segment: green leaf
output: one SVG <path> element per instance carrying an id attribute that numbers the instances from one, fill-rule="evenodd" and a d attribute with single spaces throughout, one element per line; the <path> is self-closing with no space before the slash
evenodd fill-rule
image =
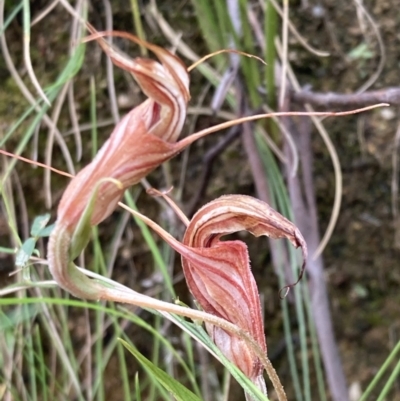
<path id="1" fill-rule="evenodd" d="M 7 330 L 13 333 L 17 326 L 32 319 L 37 315 L 40 306 L 34 305 L 27 305 L 26 310 L 25 308 L 25 313 L 22 314 L 20 309 L 18 308 L 12 310 L 8 310 L 7 313 L 0 310 L 0 332 L 4 334 Z"/>
<path id="2" fill-rule="evenodd" d="M 46 226 L 49 221 L 51 216 L 47 212 L 47 214 L 37 216 L 34 220 L 33 224 L 32 225 L 30 233 L 32 237 L 38 237 L 41 232 Z"/>
<path id="3" fill-rule="evenodd" d="M 23 243 L 16 256 L 16 266 L 19 267 L 25 267 L 26 264 L 30 258 L 35 248 L 36 240 L 35 238 L 29 238 Z"/>
<path id="4" fill-rule="evenodd" d="M 155 377 L 164 388 L 172 394 L 177 401 L 201 401 L 201 399 L 177 381 L 155 365 L 151 361 L 146 358 L 124 340 L 120 339 L 121 342 L 135 358 L 139 361 L 141 365 Z"/>
<path id="5" fill-rule="evenodd" d="M 374 53 L 370 50 L 369 49 L 367 44 L 366 43 L 362 43 L 353 49 L 348 53 L 348 57 L 355 60 L 362 59 L 371 59 L 374 55 Z"/>
<path id="6" fill-rule="evenodd" d="M 49 237 L 55 226 L 55 223 L 52 224 L 46 227 L 41 230 L 40 231 L 36 236 L 37 237 Z"/>

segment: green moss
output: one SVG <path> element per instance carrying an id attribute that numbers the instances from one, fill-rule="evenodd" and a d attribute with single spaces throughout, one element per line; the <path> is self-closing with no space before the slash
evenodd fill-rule
<path id="1" fill-rule="evenodd" d="M 2 124 L 10 124 L 23 114 L 28 104 L 27 103 L 14 80 L 10 77 L 6 79 L 0 87 L 0 114 L 2 117 Z"/>

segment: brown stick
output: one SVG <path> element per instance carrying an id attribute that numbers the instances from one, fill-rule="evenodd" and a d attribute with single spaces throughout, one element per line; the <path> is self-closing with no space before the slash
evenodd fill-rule
<path id="1" fill-rule="evenodd" d="M 289 118 L 285 118 L 284 122 L 289 130 L 293 132 L 293 137 L 300 155 L 301 175 L 292 176 L 288 167 L 286 167 L 287 184 L 292 205 L 296 224 L 304 235 L 311 255 L 317 249 L 320 239 L 318 227 L 317 210 L 313 180 L 313 171 L 312 167 L 313 159 L 310 134 L 311 128 L 308 120 L 303 118 L 294 122 Z M 311 300 L 311 307 L 328 383 L 334 401 L 348 401 L 347 385 L 334 333 L 327 288 L 324 276 L 324 267 L 321 255 L 316 259 L 308 257 L 307 268 Z M 285 146 L 286 157 L 290 158 L 289 147 Z M 289 101 L 284 105 L 289 109 Z"/>
<path id="2" fill-rule="evenodd" d="M 207 153 L 203 156 L 202 165 L 204 166 L 201 175 L 197 181 L 197 191 L 192 197 L 186 209 L 186 215 L 192 216 L 197 209 L 201 199 L 205 193 L 211 177 L 214 162 L 217 158 L 237 137 L 240 133 L 240 126 L 231 127 L 227 134 L 215 145 L 207 151 Z"/>
<path id="3" fill-rule="evenodd" d="M 317 92 L 313 92 L 310 90 L 303 90 L 299 92 L 292 92 L 290 95 L 292 101 L 301 104 L 308 103 L 312 105 L 325 108 L 345 107 L 362 107 L 381 102 L 388 103 L 391 105 L 400 105 L 400 87 L 390 87 L 379 90 L 367 91 L 363 93 L 352 93 L 348 94 L 329 92 L 325 93 Z"/>

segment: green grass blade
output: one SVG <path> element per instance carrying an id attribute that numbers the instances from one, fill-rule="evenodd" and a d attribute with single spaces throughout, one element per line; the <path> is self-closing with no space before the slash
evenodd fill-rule
<path id="1" fill-rule="evenodd" d="M 13 10 L 8 17 L 4 22 L 3 26 L 0 27 L 0 36 L 3 35 L 3 34 L 12 21 L 20 11 L 22 9 L 24 0 L 21 0 L 19 4 L 15 6 Z"/>
<path id="2" fill-rule="evenodd" d="M 261 84 L 261 80 L 259 70 L 259 63 L 257 60 L 245 57 L 242 57 L 241 61 L 242 69 L 245 79 L 245 86 L 248 92 L 250 100 L 250 104 L 252 108 L 256 108 L 260 106 L 261 100 L 258 90 Z M 247 0 L 239 0 L 242 30 L 242 45 L 238 48 L 250 54 L 256 54 L 254 43 L 254 39 L 249 21 L 247 17 L 247 9 L 249 5 Z"/>
<path id="3" fill-rule="evenodd" d="M 164 283 L 170 295 L 174 298 L 176 297 L 175 290 L 174 290 L 170 276 L 168 272 L 168 268 L 165 262 L 149 229 L 146 224 L 141 221 L 141 220 L 134 217 L 135 222 L 140 229 L 145 241 L 149 248 L 151 252 L 155 262 L 157 266 L 160 270 L 164 279 Z M 129 207 L 135 210 L 138 210 L 131 195 L 129 191 L 125 191 L 125 199 Z"/>
<path id="4" fill-rule="evenodd" d="M 382 401 L 386 400 L 391 388 L 395 383 L 395 381 L 400 374 L 400 360 L 399 360 L 396 365 L 385 385 L 380 394 L 377 400 L 378 401 Z"/>
<path id="5" fill-rule="evenodd" d="M 359 401 L 366 401 L 371 394 L 374 389 L 385 373 L 386 371 L 395 359 L 395 358 L 400 359 L 399 357 L 400 353 L 400 340 L 393 349 L 384 363 L 379 370 L 375 375 L 373 379 L 363 394 Z M 397 370 L 397 365 L 396 368 Z"/>
<path id="6" fill-rule="evenodd" d="M 120 341 L 139 362 L 148 373 L 154 376 L 168 392 L 172 394 L 176 400 L 181 401 L 201 401 L 201 399 L 196 395 L 166 373 L 141 354 L 133 347 L 122 339 Z"/>
<path id="7" fill-rule="evenodd" d="M 91 148 L 92 152 L 92 159 L 96 156 L 98 149 L 98 140 L 97 121 L 96 98 L 96 91 L 95 80 L 94 76 L 91 76 L 90 81 L 90 105 L 91 125 L 92 129 L 91 130 L 91 138 L 92 144 Z"/>
<path id="8" fill-rule="evenodd" d="M 267 397 L 261 393 L 259 389 L 234 365 L 228 360 L 216 346 L 202 327 L 195 323 L 191 323 L 180 317 L 170 315 L 169 319 L 183 329 L 197 341 L 205 347 L 208 351 L 219 359 L 224 366 L 228 369 L 230 373 L 237 381 L 241 386 L 245 392 L 252 396 L 254 400 L 263 401 L 270 401 Z"/>
<path id="9" fill-rule="evenodd" d="M 26 358 L 29 375 L 29 395 L 31 399 L 36 400 L 38 399 L 37 386 L 37 371 L 35 362 L 33 342 L 32 335 L 32 331 L 31 322 L 29 319 L 25 324 L 25 329 L 24 327 L 26 339 L 24 345 L 24 353 Z M 23 309 L 26 309 L 26 305 Z"/>
<path id="10" fill-rule="evenodd" d="M 265 73 L 265 80 L 267 91 L 267 98 L 268 104 L 272 109 L 276 109 L 276 101 L 275 78 L 275 65 L 276 57 L 275 42 L 275 38 L 277 34 L 278 23 L 277 13 L 275 9 L 269 0 L 266 0 L 266 11 L 264 15 L 264 27 L 266 48 L 265 51 L 265 60 L 266 64 Z M 272 118 L 270 121 L 272 122 Z"/>
<path id="11" fill-rule="evenodd" d="M 210 51 L 213 52 L 219 50 L 224 47 L 226 39 L 223 35 L 226 35 L 226 31 L 220 28 L 218 17 L 220 14 L 223 4 L 216 6 L 216 2 L 208 0 L 193 0 L 192 3 L 195 9 L 198 23 L 204 39 L 205 40 Z M 216 9 L 219 10 L 217 14 Z M 223 3 L 225 2 L 218 2 Z"/>
<path id="12" fill-rule="evenodd" d="M 46 366 L 46 362 L 43 348 L 42 339 L 39 326 L 35 325 L 33 332 L 33 336 L 34 344 L 36 351 L 37 373 L 40 384 L 40 390 L 41 388 L 40 394 L 42 401 L 48 401 L 49 397 L 48 386 L 46 382 L 48 377 L 48 370 Z"/>
<path id="13" fill-rule="evenodd" d="M 143 27 L 141 20 L 140 13 L 139 5 L 137 0 L 130 0 L 132 12 L 133 19 L 133 23 L 135 28 L 135 32 L 138 38 L 142 40 L 146 40 L 146 39 Z M 147 48 L 141 45 L 140 44 L 141 54 L 143 56 L 147 56 L 148 52 Z"/>
<path id="14" fill-rule="evenodd" d="M 130 401 L 131 397 L 130 396 L 131 392 L 130 385 L 129 374 L 125 355 L 124 348 L 119 342 L 117 345 L 117 352 L 119 361 L 120 371 L 119 369 L 119 374 L 120 374 L 123 387 L 124 400 L 126 401 Z"/>

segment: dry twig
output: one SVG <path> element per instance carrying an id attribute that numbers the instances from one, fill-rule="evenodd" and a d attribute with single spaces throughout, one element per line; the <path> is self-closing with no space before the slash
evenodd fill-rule
<path id="1" fill-rule="evenodd" d="M 330 109 L 337 107 L 362 107 L 381 102 L 388 103 L 391 105 L 400 105 L 400 87 L 390 87 L 382 89 L 369 91 L 362 93 L 353 93 L 347 94 L 330 92 L 326 93 L 317 92 L 313 92 L 309 90 L 302 90 L 298 92 L 292 92 L 290 96 L 293 101 L 300 104 L 308 103 L 314 106 Z"/>

